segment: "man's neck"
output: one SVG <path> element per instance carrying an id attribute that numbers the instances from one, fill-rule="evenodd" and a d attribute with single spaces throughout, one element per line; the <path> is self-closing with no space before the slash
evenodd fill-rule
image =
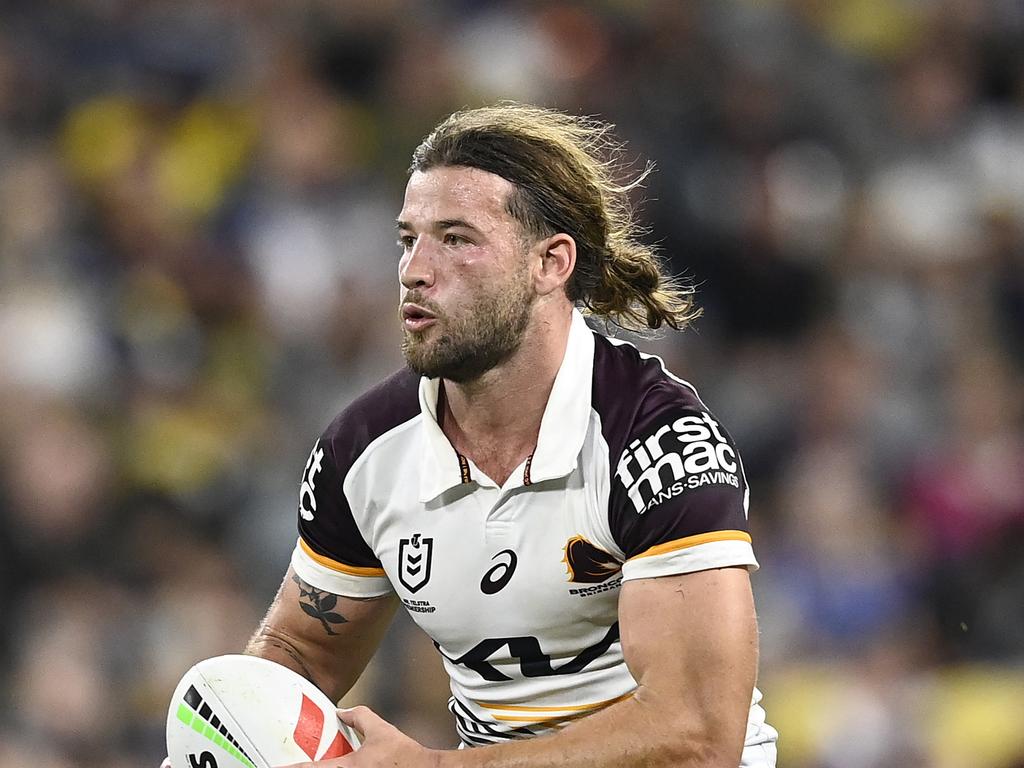
<path id="1" fill-rule="evenodd" d="M 572 321 L 571 308 L 552 317 L 535 318 L 525 333 L 523 342 L 511 358 L 472 382 L 460 383 L 444 380 L 445 412 L 442 423 L 443 429 L 456 450 L 472 459 L 495 481 L 502 484 L 512 470 L 534 451 L 546 405 L 565 353 Z"/>

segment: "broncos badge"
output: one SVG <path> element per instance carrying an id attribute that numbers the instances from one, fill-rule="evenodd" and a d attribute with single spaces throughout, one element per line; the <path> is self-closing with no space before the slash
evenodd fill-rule
<path id="1" fill-rule="evenodd" d="M 567 565 L 569 582 L 595 584 L 603 582 L 621 571 L 622 564 L 609 553 L 597 547 L 582 536 L 577 535 L 569 539 L 565 546 L 563 562 Z"/>

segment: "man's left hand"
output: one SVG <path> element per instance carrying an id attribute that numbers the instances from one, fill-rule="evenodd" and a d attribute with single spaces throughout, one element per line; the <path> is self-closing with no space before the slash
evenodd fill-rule
<path id="1" fill-rule="evenodd" d="M 439 753 L 424 747 L 403 733 L 365 706 L 358 706 L 351 709 L 339 709 L 340 720 L 362 733 L 362 746 L 357 750 L 342 757 L 313 763 L 296 764 L 287 768 L 436 768 L 439 764 Z"/>

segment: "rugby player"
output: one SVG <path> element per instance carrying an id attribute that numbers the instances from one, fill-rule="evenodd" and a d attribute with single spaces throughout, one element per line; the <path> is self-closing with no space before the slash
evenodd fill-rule
<path id="1" fill-rule="evenodd" d="M 582 311 L 629 329 L 683 328 L 697 313 L 689 293 L 662 272 L 652 250 L 640 243 L 626 195 L 637 185 L 616 186 L 612 164 L 616 149 L 604 124 L 526 105 L 505 104 L 451 114 L 416 148 L 398 224 L 402 347 L 408 366 L 344 409 L 314 444 L 302 478 L 298 510 L 299 538 L 280 590 L 247 650 L 304 674 L 337 701 L 357 680 L 400 604 L 434 640 L 450 679 L 459 750 L 428 750 L 363 706 L 341 712 L 342 719 L 365 735 L 356 753 L 303 766 L 362 768 L 382 766 L 617 768 L 636 766 L 774 767 L 776 732 L 766 723 L 755 685 L 758 637 L 748 571 L 756 567 L 747 524 L 748 492 L 740 457 L 730 435 L 689 384 L 665 371 L 661 361 L 587 327 Z"/>

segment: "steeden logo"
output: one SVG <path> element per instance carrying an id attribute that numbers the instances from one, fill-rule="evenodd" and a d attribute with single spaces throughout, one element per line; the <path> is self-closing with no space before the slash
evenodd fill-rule
<path id="1" fill-rule="evenodd" d="M 325 721 L 324 712 L 303 693 L 298 720 L 293 735 L 295 742 L 310 759 L 316 761 L 339 757 L 353 751 L 352 746 L 339 730 L 333 741 L 323 754 L 317 756 L 316 752 L 323 735 Z"/>

